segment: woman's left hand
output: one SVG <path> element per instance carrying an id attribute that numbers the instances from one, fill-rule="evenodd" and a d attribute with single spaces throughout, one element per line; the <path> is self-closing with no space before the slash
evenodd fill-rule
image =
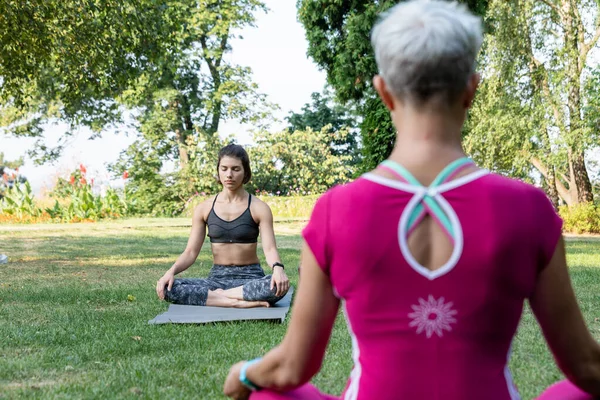
<path id="1" fill-rule="evenodd" d="M 276 288 L 276 296 L 282 296 L 287 293 L 290 286 L 289 280 L 283 268 L 279 266 L 274 266 L 273 270 L 270 288 L 272 291 L 275 286 Z"/>
<path id="2" fill-rule="evenodd" d="M 249 398 L 251 391 L 245 386 L 241 383 L 239 379 L 240 375 L 240 371 L 245 361 L 241 361 L 233 365 L 231 368 L 224 384 L 223 391 L 225 395 L 233 399 L 240 400 L 244 400 Z"/>

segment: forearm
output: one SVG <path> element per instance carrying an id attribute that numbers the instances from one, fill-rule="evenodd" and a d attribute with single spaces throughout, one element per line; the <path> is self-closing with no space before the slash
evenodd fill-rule
<path id="1" fill-rule="evenodd" d="M 174 275 L 180 274 L 179 273 L 184 271 L 188 268 L 194 263 L 196 259 L 198 254 L 196 254 L 186 250 L 181 254 L 169 270 L 173 272 Z"/>
<path id="2" fill-rule="evenodd" d="M 600 396 L 600 347 L 591 336 L 590 339 L 593 343 L 590 347 L 593 349 L 588 352 L 588 358 L 580 368 L 573 368 L 574 373 L 570 373 L 570 371 L 566 371 L 566 375 L 581 389 L 594 396 Z"/>
<path id="3" fill-rule="evenodd" d="M 339 299 L 334 296 L 332 286 L 328 278 L 318 266 L 309 248 L 304 244 L 303 249 L 303 268 L 306 267 L 305 277 L 300 284 L 290 324 L 285 337 L 280 345 L 265 355 L 262 360 L 247 367 L 246 377 L 257 386 L 281 391 L 295 388 L 309 381 L 318 371 L 322 363 L 339 307 Z"/>
<path id="4" fill-rule="evenodd" d="M 268 352 L 261 360 L 260 362 L 250 366 L 247 371 L 247 377 L 258 386 L 262 388 L 266 388 L 277 391 L 284 391 L 293 389 L 309 381 L 312 376 L 318 371 L 319 367 L 313 368 L 309 365 L 304 365 L 300 357 L 295 357 L 283 344 Z"/>
<path id="5" fill-rule="evenodd" d="M 263 249 L 267 263 L 271 268 L 275 262 L 281 262 L 281 260 L 276 247 L 274 246 L 267 248 L 263 248 Z"/>

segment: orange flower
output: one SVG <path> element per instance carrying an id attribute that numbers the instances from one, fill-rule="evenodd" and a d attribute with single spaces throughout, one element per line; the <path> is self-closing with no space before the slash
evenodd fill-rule
<path id="1" fill-rule="evenodd" d="M 83 177 L 80 179 L 80 183 L 83 185 L 87 184 L 87 182 L 85 178 Z"/>
<path id="2" fill-rule="evenodd" d="M 73 185 L 75 184 L 75 176 L 73 175 L 71 175 L 70 180 L 70 184 Z"/>
<path id="3" fill-rule="evenodd" d="M 128 171 L 124 171 L 123 174 L 123 176 L 122 176 L 124 180 L 128 179 L 129 175 Z"/>
<path id="4" fill-rule="evenodd" d="M 84 165 L 82 164 L 80 164 L 79 168 L 82 174 L 86 174 L 87 171 Z"/>

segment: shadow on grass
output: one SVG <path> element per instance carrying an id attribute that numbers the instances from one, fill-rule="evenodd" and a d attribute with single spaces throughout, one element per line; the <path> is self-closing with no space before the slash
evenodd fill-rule
<path id="1" fill-rule="evenodd" d="M 596 256 L 600 255 L 600 238 L 578 237 L 574 237 L 572 238 L 566 238 L 566 248 L 568 253 L 573 254 L 581 254 L 592 255 Z"/>
<path id="2" fill-rule="evenodd" d="M 187 233 L 168 237 L 159 238 L 145 235 L 127 236 L 72 236 L 68 237 L 62 236 L 53 236 L 30 238 L 20 238 L 16 240 L 3 240 L 1 252 L 9 255 L 11 261 L 29 257 L 50 258 L 54 259 L 67 258 L 111 258 L 115 257 L 124 258 L 134 257 L 139 258 L 173 257 L 173 261 L 185 249 L 188 239 Z M 287 235 L 278 237 L 278 249 L 283 250 L 297 250 L 300 245 L 300 238 L 296 235 Z M 203 246 L 203 252 L 210 252 L 210 244 L 207 239 Z M 263 249 L 258 249 L 260 255 Z"/>

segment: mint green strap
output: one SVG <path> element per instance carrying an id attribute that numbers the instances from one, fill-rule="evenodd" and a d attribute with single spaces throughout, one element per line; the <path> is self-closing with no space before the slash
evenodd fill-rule
<path id="1" fill-rule="evenodd" d="M 428 207 L 431 211 L 454 239 L 454 231 L 451 223 L 448 217 L 434 198 L 426 194 L 422 201 L 426 203 Z M 450 175 L 463 166 L 473 162 L 468 158 L 464 157 L 454 161 L 444 168 L 437 176 L 429 187 L 434 188 L 443 183 Z M 380 164 L 391 169 L 411 184 L 418 187 L 424 187 L 407 169 L 397 163 L 390 160 L 385 160 Z M 408 220 L 408 232 L 412 229 L 417 222 L 418 218 L 424 211 L 424 206 L 420 202 L 413 210 Z"/>
<path id="2" fill-rule="evenodd" d="M 422 187 L 424 186 L 405 168 L 399 164 L 390 160 L 385 160 L 380 164 L 393 170 L 395 172 L 409 183 L 415 186 Z M 424 211 L 424 206 L 420 203 L 415 206 L 415 207 L 408 220 L 408 224 L 409 230 L 414 226 L 422 212 Z"/>
<path id="3" fill-rule="evenodd" d="M 445 167 L 438 175 L 434 180 L 430 186 L 431 187 L 436 187 L 443 183 L 448 177 L 458 169 L 468 164 L 472 164 L 473 162 L 472 160 L 466 157 L 464 157 L 454 161 Z"/>

